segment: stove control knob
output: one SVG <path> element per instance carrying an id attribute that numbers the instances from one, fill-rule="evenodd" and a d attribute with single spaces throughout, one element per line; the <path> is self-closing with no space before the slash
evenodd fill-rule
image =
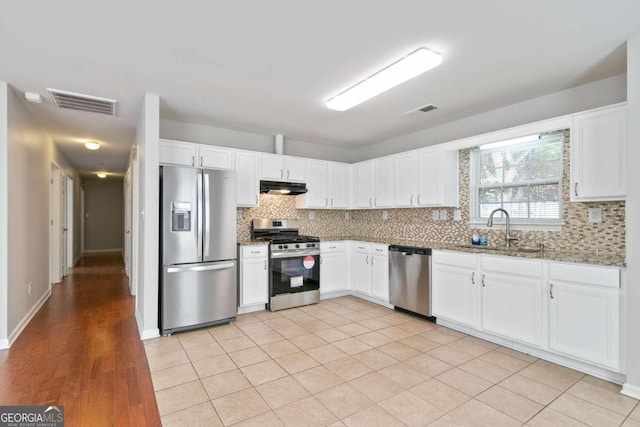
<path id="1" fill-rule="evenodd" d="M 288 249 L 288 245 L 284 245 L 284 247 L 283 245 L 284 249 Z"/>
<path id="2" fill-rule="evenodd" d="M 283 247 L 284 246 L 280 245 L 279 244 L 278 249 L 283 249 Z"/>
<path id="3" fill-rule="evenodd" d="M 309 248 L 313 248 L 315 245 L 312 243 L 308 243 L 307 246 Z"/>
<path id="4" fill-rule="evenodd" d="M 300 245 L 298 244 L 295 245 L 296 248 L 300 248 Z"/>

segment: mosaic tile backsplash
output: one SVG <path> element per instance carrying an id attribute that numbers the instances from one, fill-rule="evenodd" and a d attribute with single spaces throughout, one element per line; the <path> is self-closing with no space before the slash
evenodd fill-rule
<path id="1" fill-rule="evenodd" d="M 295 198 L 290 196 L 260 195 L 260 207 L 241 209 L 242 215 L 237 222 L 238 240 L 248 240 L 250 236 L 251 220 L 255 218 L 282 218 L 299 220 L 301 233 L 326 238 L 344 236 L 358 236 L 405 239 L 458 244 L 470 243 L 471 237 L 474 231 L 487 236 L 491 247 L 504 245 L 504 226 L 498 225 L 491 229 L 473 229 L 469 223 L 469 171 L 470 149 L 459 151 L 459 204 L 462 215 L 462 221 L 453 221 L 453 208 L 438 208 L 447 210 L 448 220 L 436 221 L 432 220 L 432 211 L 437 208 L 414 208 L 387 209 L 388 219 L 382 220 L 382 210 L 313 210 L 316 218 L 309 220 L 309 210 L 295 208 Z M 565 130 L 563 186 L 563 225 L 561 231 L 525 231 L 517 230 L 512 233 L 519 239 L 516 243 L 518 247 L 537 247 L 541 242 L 549 250 L 577 251 L 605 253 L 625 253 L 625 202 L 570 203 L 569 198 L 569 134 Z M 587 221 L 587 214 L 590 207 L 601 207 L 603 211 L 603 223 L 592 224 Z M 348 211 L 349 219 L 344 216 Z"/>

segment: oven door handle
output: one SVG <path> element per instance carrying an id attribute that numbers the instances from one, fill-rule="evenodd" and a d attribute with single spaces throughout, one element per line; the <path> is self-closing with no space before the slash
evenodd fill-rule
<path id="1" fill-rule="evenodd" d="M 296 252 L 280 253 L 275 253 L 277 254 L 272 253 L 271 256 L 272 259 L 277 259 L 296 258 L 308 256 L 318 256 L 320 255 L 320 251 L 304 251 L 306 252 L 294 253 Z"/>

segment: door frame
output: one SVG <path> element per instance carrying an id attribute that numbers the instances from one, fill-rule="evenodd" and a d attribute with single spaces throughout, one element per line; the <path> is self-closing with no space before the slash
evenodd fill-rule
<path id="1" fill-rule="evenodd" d="M 65 216 L 66 220 L 65 222 L 66 234 L 66 260 L 65 277 L 68 273 L 68 270 L 73 267 L 75 262 L 74 255 L 74 178 L 70 175 L 66 175 L 65 186 L 66 186 L 65 197 L 66 198 L 65 203 L 66 212 Z"/>
<path id="2" fill-rule="evenodd" d="M 63 212 L 64 206 L 63 202 L 62 179 L 63 173 L 62 169 L 57 163 L 52 161 L 50 172 L 50 190 L 49 195 L 50 205 L 49 226 L 50 224 L 49 241 L 49 252 L 50 256 L 49 269 L 49 286 L 62 281 L 63 267 L 63 240 L 62 236 Z"/>

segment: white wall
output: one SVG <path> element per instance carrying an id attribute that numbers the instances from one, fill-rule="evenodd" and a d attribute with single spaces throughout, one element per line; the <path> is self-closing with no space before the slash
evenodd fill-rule
<path id="1" fill-rule="evenodd" d="M 560 116 L 589 109 L 626 101 L 626 74 L 616 76 L 566 90 L 543 96 L 476 115 L 407 135 L 354 150 L 351 154 L 352 162 L 360 161 L 468 137 Z"/>
<path id="2" fill-rule="evenodd" d="M 6 262 L 6 272 L 1 275 L 6 278 L 5 291 L 2 298 L 6 298 L 6 325 L 6 337 L 11 344 L 50 293 L 49 274 L 49 201 L 51 161 L 55 161 L 62 169 L 69 169 L 70 165 L 67 159 L 58 151 L 50 137 L 31 116 L 21 98 L 7 85 L 3 84 L 2 97 L 5 104 L 3 117 L 6 117 L 6 135 L 1 157 L 7 162 L 1 170 L 3 176 L 0 188 L 6 184 L 4 207 L 0 206 L 0 224 L 4 221 L 2 233 L 7 238 L 3 245 L 6 251 L 6 255 L 0 253 L 1 263 Z M 29 281 L 33 285 L 30 296 L 27 289 Z"/>
<path id="3" fill-rule="evenodd" d="M 640 216 L 640 170 L 637 163 L 640 158 L 640 34 L 627 41 L 628 109 L 628 195 L 626 201 L 626 234 L 627 244 L 626 249 L 627 271 L 626 307 L 627 381 L 623 389 L 624 393 L 640 399 L 640 224 L 638 220 Z"/>
<path id="4" fill-rule="evenodd" d="M 160 123 L 160 138 L 170 139 L 249 150 L 270 153 L 274 153 L 274 135 L 265 135 L 182 122 L 162 119 Z M 351 162 L 350 150 L 343 148 L 324 145 L 290 139 L 285 136 L 284 154 L 302 157 L 345 162 Z"/>
<path id="5" fill-rule="evenodd" d="M 7 150 L 8 145 L 7 124 L 7 112 L 8 108 L 7 101 L 8 85 L 4 82 L 0 82 L 0 349 L 8 347 L 7 314 L 8 275 L 7 271 L 8 237 L 7 215 L 8 199 L 8 169 L 7 165 L 8 161 Z"/>
<path id="6" fill-rule="evenodd" d="M 124 247 L 124 211 L 123 178 L 115 177 L 109 177 L 105 179 L 94 178 L 90 177 L 83 180 L 85 191 L 84 251 L 87 252 L 116 251 L 122 251 Z"/>
<path id="7" fill-rule="evenodd" d="M 139 210 L 138 215 L 138 239 L 137 261 L 133 264 L 137 266 L 137 283 L 136 316 L 141 339 L 151 338 L 159 335 L 158 322 L 158 252 L 159 230 L 159 156 L 158 145 L 160 124 L 159 119 L 159 99 L 157 95 L 146 94 L 137 127 L 136 138 L 139 173 L 139 180 L 135 184 L 137 188 Z"/>

